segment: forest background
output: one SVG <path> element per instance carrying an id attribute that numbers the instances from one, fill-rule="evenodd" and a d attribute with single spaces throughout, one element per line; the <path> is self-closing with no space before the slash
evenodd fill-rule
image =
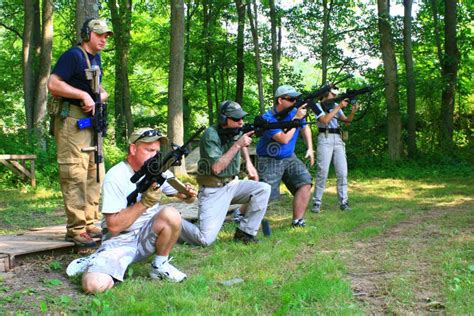
<path id="1" fill-rule="evenodd" d="M 345 88 L 359 88 L 369 85 L 376 87 L 373 93 L 360 98 L 359 120 L 351 125 L 347 149 L 350 169 L 375 169 L 407 163 L 411 165 L 462 164 L 472 165 L 473 159 L 473 21 L 473 5 L 471 1 L 438 0 L 420 1 L 293 1 L 219 0 L 185 1 L 77 0 L 75 4 L 61 0 L 1 0 L 0 5 L 0 64 L 3 71 L 0 80 L 0 154 L 37 154 L 37 183 L 46 187 L 57 186 L 54 140 L 48 134 L 47 96 L 46 83 L 51 67 L 63 52 L 80 41 L 79 31 L 85 18 L 100 16 L 108 19 L 115 33 L 102 55 L 104 70 L 104 86 L 110 95 L 108 103 L 109 130 L 105 149 L 107 168 L 123 158 L 127 136 L 135 127 L 154 126 L 166 131 L 173 142 L 182 144 L 198 126 L 214 124 L 218 104 L 227 99 L 237 100 L 250 114 L 249 121 L 271 106 L 273 92 L 279 84 L 290 84 L 302 91 L 311 91 L 328 82 L 333 82 L 346 78 L 339 86 L 343 92 Z M 1 186 L 21 185 L 12 173 L 2 168 L 0 179 Z M 389 14 L 395 7 L 400 14 Z"/>

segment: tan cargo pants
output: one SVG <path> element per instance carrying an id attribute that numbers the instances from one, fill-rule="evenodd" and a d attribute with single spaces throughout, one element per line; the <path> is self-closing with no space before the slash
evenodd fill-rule
<path id="1" fill-rule="evenodd" d="M 102 181 L 105 173 L 104 164 L 100 164 L 100 184 L 96 179 L 96 165 L 94 159 L 94 152 L 90 152 L 86 153 L 81 151 L 82 148 L 92 146 L 93 140 L 93 131 L 92 127 L 80 130 L 77 126 L 78 118 L 85 117 L 81 112 L 79 107 L 71 105 L 75 110 L 70 112 L 69 116 L 63 119 L 56 115 L 55 122 L 54 133 L 57 146 L 57 161 L 59 165 L 59 173 L 61 189 L 63 197 L 67 219 L 67 236 L 74 237 L 86 231 L 86 227 L 94 224 L 95 220 L 99 218 L 99 201 Z"/>

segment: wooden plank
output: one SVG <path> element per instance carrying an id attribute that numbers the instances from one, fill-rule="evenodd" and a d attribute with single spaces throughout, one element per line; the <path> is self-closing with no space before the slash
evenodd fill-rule
<path id="1" fill-rule="evenodd" d="M 0 160 L 4 160 L 19 159 L 37 159 L 37 156 L 35 155 L 27 155 L 29 154 L 23 155 L 15 155 L 5 154 L 1 154 L 0 156 Z"/>
<path id="2" fill-rule="evenodd" d="M 74 243 L 71 242 L 50 240 L 46 239 L 33 240 L 23 239 L 19 238 L 15 240 L 0 241 L 0 252 L 8 254 L 12 257 L 44 251 L 59 249 L 61 248 L 74 247 Z"/>
<path id="3" fill-rule="evenodd" d="M 20 171 L 16 169 L 13 165 L 10 164 L 8 160 L 0 160 L 0 164 L 1 163 L 15 174 L 21 177 L 22 176 L 23 176 Z"/>
<path id="4" fill-rule="evenodd" d="M 10 260 L 10 256 L 7 254 L 0 254 L 0 272 L 6 272 L 10 270 L 11 268 Z"/>
<path id="5" fill-rule="evenodd" d="M 31 177 L 31 175 L 29 171 L 21 164 L 14 160 L 10 160 L 9 162 L 16 168 L 24 174 L 22 175 L 26 175 L 27 177 Z"/>

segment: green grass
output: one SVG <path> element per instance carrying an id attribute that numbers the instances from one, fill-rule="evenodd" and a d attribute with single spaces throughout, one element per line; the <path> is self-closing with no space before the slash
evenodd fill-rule
<path id="1" fill-rule="evenodd" d="M 149 260 L 132 265 L 125 281 L 106 293 L 92 297 L 79 294 L 81 304 L 67 303 L 67 298 L 55 297 L 37 303 L 36 312 L 41 311 L 41 305 L 49 311 L 63 311 L 67 313 L 121 315 L 125 314 L 228 315 L 270 314 L 281 315 L 324 314 L 353 315 L 370 313 L 371 307 L 354 296 L 348 273 L 354 272 L 354 266 L 362 271 L 380 271 L 384 281 L 379 284 L 384 313 L 427 313 L 430 302 L 438 302 L 446 314 L 474 314 L 474 234 L 474 179 L 467 177 L 435 177 L 422 179 L 358 178 L 350 181 L 350 193 L 352 212 L 344 213 L 338 210 L 335 193 L 335 180 L 331 178 L 328 183 L 321 214 L 306 213 L 307 228 L 303 229 L 290 229 L 291 199 L 285 194 L 281 200 L 270 205 L 267 216 L 271 223 L 272 235 L 257 245 L 246 246 L 232 242 L 233 224 L 226 224 L 216 243 L 208 248 L 177 245 L 173 251 L 174 264 L 188 274 L 188 279 L 179 285 L 148 279 Z M 40 191 L 18 194 L 15 202 L 9 201 L 12 191 L 0 192 L 0 228 L 4 233 L 26 228 L 35 218 L 23 219 L 30 214 L 40 212 L 54 223 L 64 223 L 64 217 L 55 218 L 51 215 L 62 201 L 56 192 Z M 356 261 L 358 251 L 365 250 L 370 261 Z M 224 287 L 222 281 L 241 278 L 243 282 Z M 370 247 L 364 248 L 359 245 L 373 245 L 373 254 Z M 71 281 L 78 286 L 80 281 L 76 278 Z M 55 280 L 45 280 L 46 286 Z M 42 219 L 41 226 L 48 224 Z M 11 300 L 20 300 L 12 295 Z"/>

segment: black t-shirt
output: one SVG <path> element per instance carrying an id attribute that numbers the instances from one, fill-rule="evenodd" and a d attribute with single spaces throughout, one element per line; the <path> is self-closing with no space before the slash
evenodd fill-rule
<path id="1" fill-rule="evenodd" d="M 93 97 L 94 95 L 90 85 L 90 81 L 86 79 L 85 71 L 88 67 L 84 54 L 78 46 L 75 46 L 70 49 L 61 55 L 56 64 L 52 72 L 54 74 L 60 77 L 65 82 L 74 87 L 87 92 Z M 102 71 L 100 54 L 92 55 L 87 53 L 91 66 L 98 65 L 101 70 L 100 82 L 102 78 Z M 79 105 L 81 100 L 64 98 L 66 100 L 73 104 Z"/>

